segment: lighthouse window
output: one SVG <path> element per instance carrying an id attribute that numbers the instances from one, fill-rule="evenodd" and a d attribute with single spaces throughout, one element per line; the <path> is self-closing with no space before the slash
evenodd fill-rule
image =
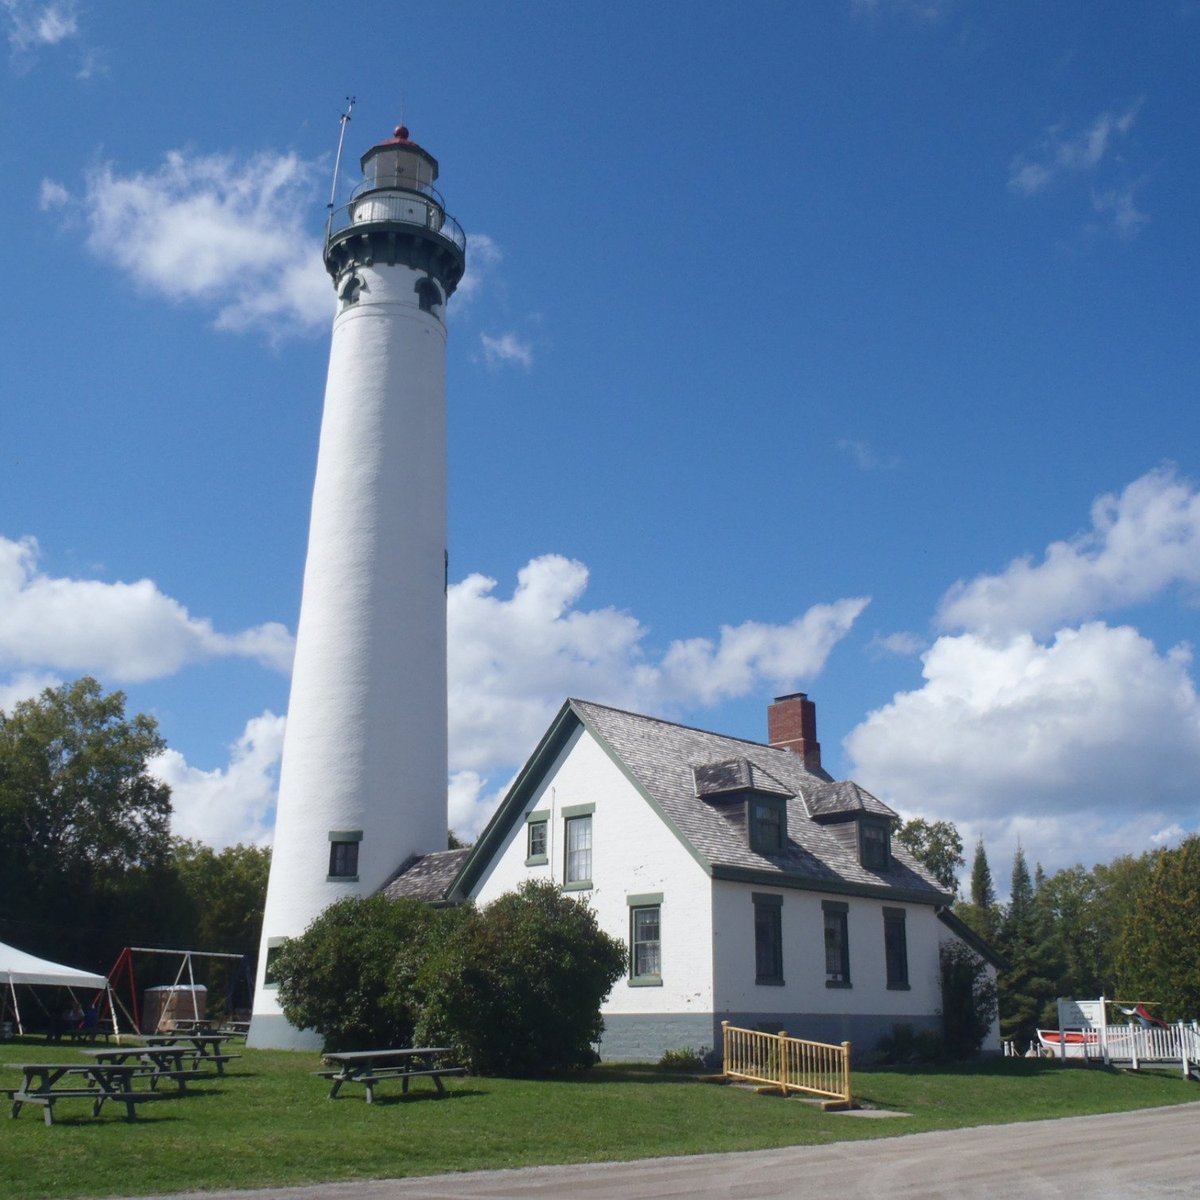
<path id="1" fill-rule="evenodd" d="M 363 283 L 360 277 L 352 273 L 343 280 L 339 289 L 339 297 L 347 307 L 357 302 Z"/>
<path id="2" fill-rule="evenodd" d="M 329 834 L 330 849 L 328 879 L 346 882 L 357 881 L 358 874 L 359 845 L 362 839 L 362 831 L 336 831 Z"/>
<path id="3" fill-rule="evenodd" d="M 418 281 L 414 289 L 417 293 L 420 310 L 437 315 L 437 309 L 442 303 L 442 297 L 436 285 L 428 277 Z"/>

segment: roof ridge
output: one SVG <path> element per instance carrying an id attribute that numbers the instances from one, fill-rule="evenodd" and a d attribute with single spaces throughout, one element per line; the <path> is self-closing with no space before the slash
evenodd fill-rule
<path id="1" fill-rule="evenodd" d="M 568 697 L 568 703 L 581 705 L 591 708 L 596 708 L 645 721 L 650 721 L 675 728 L 698 733 L 728 741 L 784 753 L 793 753 L 783 747 L 774 746 L 769 743 L 722 733 L 692 725 L 626 709 L 596 701 L 585 700 L 577 697 Z"/>

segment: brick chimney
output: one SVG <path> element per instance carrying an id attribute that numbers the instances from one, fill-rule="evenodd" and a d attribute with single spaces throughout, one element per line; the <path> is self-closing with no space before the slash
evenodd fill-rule
<path id="1" fill-rule="evenodd" d="M 768 742 L 773 747 L 787 749 L 801 756 L 808 771 L 821 770 L 820 746 L 816 737 L 816 706 L 804 693 L 796 693 L 777 698 L 768 708 Z"/>

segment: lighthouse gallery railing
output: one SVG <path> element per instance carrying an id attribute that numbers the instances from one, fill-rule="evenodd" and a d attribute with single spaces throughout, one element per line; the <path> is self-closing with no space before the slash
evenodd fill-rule
<path id="1" fill-rule="evenodd" d="M 386 222 L 409 225 L 426 230 L 444 238 L 465 253 L 466 235 L 457 221 L 445 212 L 440 197 L 432 187 L 422 191 L 393 188 L 363 191 L 345 204 L 330 211 L 326 229 L 326 242 L 345 230 L 355 226 Z"/>

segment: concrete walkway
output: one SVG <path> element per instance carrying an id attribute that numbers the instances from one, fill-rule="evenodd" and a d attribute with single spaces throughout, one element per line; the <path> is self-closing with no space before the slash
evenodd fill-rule
<path id="1" fill-rule="evenodd" d="M 1176 1107 L 913 1135 L 870 1141 L 719 1155 L 482 1172 L 400 1180 L 345 1183 L 263 1190 L 189 1193 L 204 1200 L 395 1200 L 412 1196 L 445 1200 L 559 1200 L 660 1200 L 677 1197 L 689 1200 L 785 1200 L 833 1195 L 841 1200 L 1026 1200 L 1134 1200 L 1200 1196 L 1200 1102 Z M 149 1200 L 183 1200 L 176 1195 Z"/>

